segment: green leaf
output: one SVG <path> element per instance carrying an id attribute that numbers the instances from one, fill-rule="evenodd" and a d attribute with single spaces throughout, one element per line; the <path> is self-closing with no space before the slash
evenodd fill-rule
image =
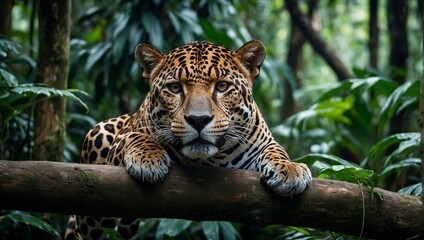
<path id="1" fill-rule="evenodd" d="M 147 12 L 142 14 L 141 19 L 144 28 L 148 34 L 150 43 L 159 49 L 163 48 L 163 33 L 162 26 L 160 22 L 156 16 L 149 12 Z"/>
<path id="2" fill-rule="evenodd" d="M 13 96 L 7 96 L 7 98 L 0 97 L 4 103 L 8 103 L 13 106 L 14 109 L 19 111 L 34 104 L 36 100 L 37 101 L 43 100 L 41 99 L 34 100 L 41 95 L 48 97 L 46 98 L 57 96 L 62 96 L 67 97 L 77 102 L 83 106 L 88 113 L 88 107 L 81 99 L 77 97 L 74 93 L 78 93 L 90 97 L 90 95 L 81 90 L 75 89 L 69 89 L 63 90 L 47 87 L 43 85 L 37 85 L 29 83 L 30 84 L 21 84 L 16 87 L 9 89 L 9 93 L 14 93 Z M 18 103 L 18 101 L 22 100 L 27 98 L 31 98 L 31 101 L 26 101 L 23 103 Z"/>
<path id="3" fill-rule="evenodd" d="M 176 12 L 176 15 L 185 22 L 185 23 L 192 33 L 201 34 L 203 33 L 203 31 L 201 27 L 198 22 L 199 22 L 199 20 L 197 16 L 197 14 L 194 10 L 187 8 L 182 8 L 181 11 Z"/>
<path id="4" fill-rule="evenodd" d="M 125 45 L 127 41 L 128 35 L 128 29 L 129 31 L 128 27 L 127 29 L 123 31 L 123 33 L 117 36 L 114 40 L 112 48 L 112 52 L 113 64 L 117 64 L 124 54 L 125 58 L 126 57 L 124 49 Z"/>
<path id="5" fill-rule="evenodd" d="M 399 193 L 404 194 L 418 196 L 422 194 L 422 183 L 417 183 L 403 188 L 398 191 Z"/>
<path id="6" fill-rule="evenodd" d="M 408 111 L 413 111 L 418 109 L 419 105 L 419 101 L 418 97 L 404 97 L 404 99 L 402 103 L 400 105 L 396 111 L 396 115 L 400 114 L 400 112 L 410 110 Z"/>
<path id="7" fill-rule="evenodd" d="M 312 164 L 317 160 L 319 159 L 324 160 L 329 163 L 337 163 L 344 166 L 355 167 L 359 167 L 359 166 L 334 155 L 329 154 L 325 154 L 316 153 L 312 154 L 309 154 L 299 158 L 294 159 L 293 161 L 300 162 L 307 164 Z"/>
<path id="8" fill-rule="evenodd" d="M 1 75 L 0 81 L 0 87 L 5 86 L 14 87 L 18 85 L 18 81 L 16 77 L 11 73 L 3 69 L 0 69 L 0 77 Z M 2 82 L 1 80 L 4 79 L 6 84 L 3 84 L 3 80 Z"/>
<path id="9" fill-rule="evenodd" d="M 323 169 L 320 173 L 318 177 L 319 178 L 328 178 L 336 180 L 352 182 L 352 183 L 356 183 L 360 182 L 373 188 L 375 184 L 372 179 L 375 175 L 374 171 L 365 169 L 340 165 L 334 165 L 329 168 Z"/>
<path id="10" fill-rule="evenodd" d="M 384 78 L 380 77 L 367 77 L 369 78 L 358 79 L 354 79 L 348 80 L 352 83 L 351 88 L 352 91 L 359 91 L 360 93 L 365 92 L 373 91 L 379 94 L 386 96 L 390 95 L 396 88 L 398 85 L 397 83 L 389 79 Z"/>
<path id="11" fill-rule="evenodd" d="M 107 43 L 103 42 L 97 44 L 90 49 L 88 53 L 89 54 L 88 57 L 85 67 L 85 71 L 87 72 L 91 72 L 93 67 L 106 53 L 112 46 L 112 44 L 111 43 Z"/>
<path id="12" fill-rule="evenodd" d="M 218 222 L 219 228 L 219 230 L 222 234 L 222 238 L 226 240 L 235 240 L 238 238 L 240 239 L 241 237 L 237 230 L 235 228 L 230 222 L 220 221 Z"/>
<path id="13" fill-rule="evenodd" d="M 170 237 L 174 237 L 178 235 L 185 230 L 191 225 L 192 221 L 177 219 L 160 219 L 158 227 L 156 233 L 156 239 L 163 239 L 165 235 L 166 236 Z"/>
<path id="14" fill-rule="evenodd" d="M 401 151 L 405 146 L 409 147 L 412 142 L 412 144 L 416 144 L 421 140 L 421 136 L 420 133 L 414 132 L 410 132 L 412 133 L 403 133 L 395 134 L 383 139 L 372 147 L 369 154 L 367 158 L 367 161 L 379 162 L 381 163 L 383 161 L 383 157 L 386 153 L 388 148 L 392 146 L 401 142 L 406 141 L 407 143 L 406 145 L 402 146 Z M 385 166 L 388 163 L 386 162 Z M 398 153 L 400 152 L 399 150 Z"/>
<path id="15" fill-rule="evenodd" d="M 200 25 L 207 39 L 208 39 L 212 42 L 219 44 L 225 45 L 226 46 L 230 46 L 232 43 L 232 39 L 226 34 L 221 31 L 217 30 L 210 22 L 209 20 L 205 19 L 200 19 L 199 22 Z"/>
<path id="16" fill-rule="evenodd" d="M 202 228 L 207 240 L 215 240 L 219 239 L 219 226 L 217 221 L 202 221 L 201 224 Z"/>
<path id="17" fill-rule="evenodd" d="M 128 49 L 129 52 L 128 53 L 132 55 L 136 46 L 140 43 L 140 40 L 145 33 L 143 29 L 140 29 L 140 28 L 138 20 L 137 22 L 133 22 L 129 28 L 128 36 L 131 36 L 128 38 L 127 36 L 128 46 L 130 46 Z M 138 64 L 135 64 L 135 61 L 133 61 L 135 66 L 136 65 Z"/>
<path id="18" fill-rule="evenodd" d="M 318 86 L 318 87 L 322 87 L 326 90 L 325 92 L 318 101 L 320 102 L 326 100 L 328 100 L 334 97 L 340 97 L 340 94 L 344 92 L 349 90 L 352 84 L 352 82 L 350 81 L 342 81 L 344 82 L 340 82 L 333 84 L 323 84 L 322 86 Z"/>
<path id="19" fill-rule="evenodd" d="M 333 155 L 327 154 L 309 154 L 299 158 L 297 158 L 292 161 L 298 162 L 302 162 L 309 165 L 319 169 L 319 178 L 328 178 L 336 180 L 346 181 L 356 183 L 359 181 L 363 183 L 372 187 L 375 185 L 372 179 L 375 175 L 374 171 L 360 168 L 358 165 L 352 163 Z"/>
<path id="20" fill-rule="evenodd" d="M 352 108 L 354 102 L 354 98 L 350 97 L 344 98 L 346 99 L 334 98 L 319 102 L 313 105 L 308 109 L 297 113 L 292 116 L 287 120 L 288 124 L 289 124 L 302 130 L 305 130 L 314 126 L 319 123 L 324 124 L 333 123 L 337 122 L 349 125 L 351 121 L 345 114 L 345 112 Z M 328 122 L 323 122 L 324 119 Z"/>
<path id="21" fill-rule="evenodd" d="M 389 165 L 385 168 L 383 170 L 380 174 L 380 177 L 384 179 L 388 175 L 393 172 L 399 169 L 410 168 L 419 168 L 421 163 L 421 159 L 419 158 L 409 158 Z"/>
<path id="22" fill-rule="evenodd" d="M 129 26 L 127 25 L 130 18 L 130 15 L 123 13 L 119 13 L 114 16 L 113 23 L 114 28 L 113 31 L 113 35 L 112 39 L 114 39 L 119 35 L 120 35 L 125 28 Z"/>
<path id="23" fill-rule="evenodd" d="M 380 121 L 377 132 L 380 136 L 382 134 L 384 129 L 389 122 L 395 114 L 399 113 L 399 107 L 405 108 L 404 104 L 405 101 L 409 101 L 408 105 L 412 104 L 411 103 L 411 98 L 415 98 L 416 100 L 412 102 L 419 102 L 418 98 L 420 94 L 420 81 L 416 80 L 416 81 L 407 82 L 395 89 L 388 98 L 385 102 L 381 109 L 379 115 L 380 117 Z M 417 107 L 419 105 L 414 105 Z"/>
<path id="24" fill-rule="evenodd" d="M 389 155 L 384 163 L 384 167 L 392 163 L 394 159 L 398 158 L 402 156 L 407 155 L 412 152 L 419 151 L 421 144 L 421 136 L 414 138 L 413 138 L 406 140 L 400 142 L 398 147 Z"/>
<path id="25" fill-rule="evenodd" d="M 103 35 L 104 34 L 107 23 L 106 19 L 99 19 L 96 23 L 92 30 L 87 34 L 83 37 L 88 43 L 97 43 L 102 41 Z"/>
<path id="26" fill-rule="evenodd" d="M 22 49 L 21 45 L 10 40 L 2 38 L 1 40 L 0 38 L 0 50 L 1 50 L 5 52 L 11 51 L 15 53 L 16 54 L 20 54 L 22 51 Z"/>
<path id="27" fill-rule="evenodd" d="M 131 240 L 140 239 L 144 239 L 137 236 L 141 236 L 144 237 L 150 232 L 155 232 L 155 228 L 156 228 L 160 219 L 152 218 L 147 218 L 149 219 L 144 219 L 140 221 L 139 229 L 136 236 L 130 239 L 133 239 Z"/>
<path id="28" fill-rule="evenodd" d="M 180 32 L 181 26 L 181 25 L 177 17 L 173 12 L 168 10 L 167 13 L 173 26 L 174 26 L 176 32 Z"/>
<path id="29" fill-rule="evenodd" d="M 364 78 L 372 76 L 383 76 L 383 74 L 378 70 L 374 68 L 368 67 L 369 68 L 364 68 L 352 67 L 352 70 L 355 76 L 359 78 Z"/>
<path id="30" fill-rule="evenodd" d="M 23 212 L 13 212 L 4 216 L 0 218 L 1 221 L 1 218 L 7 218 L 15 222 L 18 222 L 26 224 L 37 228 L 57 237 L 60 237 L 60 234 L 49 224 L 45 222 L 40 219 Z"/>

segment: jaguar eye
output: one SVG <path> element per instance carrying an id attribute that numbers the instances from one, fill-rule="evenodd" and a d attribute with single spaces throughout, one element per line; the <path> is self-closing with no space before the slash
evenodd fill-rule
<path id="1" fill-rule="evenodd" d="M 220 81 L 216 83 L 215 88 L 217 91 L 221 92 L 225 92 L 227 89 L 228 91 L 228 89 L 230 85 L 231 84 L 225 81 Z"/>
<path id="2" fill-rule="evenodd" d="M 172 92 L 176 94 L 181 92 L 182 91 L 182 87 L 180 83 L 174 82 L 175 83 L 171 83 L 167 85 L 168 89 Z"/>

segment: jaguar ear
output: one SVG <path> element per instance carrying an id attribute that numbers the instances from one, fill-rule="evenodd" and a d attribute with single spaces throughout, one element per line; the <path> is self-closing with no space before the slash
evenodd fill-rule
<path id="1" fill-rule="evenodd" d="M 151 46 L 147 44 L 140 44 L 136 47 L 135 54 L 134 52 L 135 59 L 138 64 L 143 70 L 143 77 L 147 79 L 150 84 L 151 80 L 151 75 L 153 71 L 163 57 L 164 54 L 158 51 L 158 50 Z"/>
<path id="2" fill-rule="evenodd" d="M 266 54 L 264 45 L 259 41 L 257 40 L 253 40 L 246 43 L 238 50 L 237 49 L 236 55 L 241 63 L 249 72 L 252 80 L 253 80 L 259 75 L 260 71 L 260 67 L 262 64 L 264 60 Z"/>

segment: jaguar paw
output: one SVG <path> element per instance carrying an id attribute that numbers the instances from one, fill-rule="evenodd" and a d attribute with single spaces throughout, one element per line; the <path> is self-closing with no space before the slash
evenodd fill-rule
<path id="1" fill-rule="evenodd" d="M 283 164 L 277 164 L 273 166 L 267 166 L 263 169 L 262 174 L 262 180 L 278 195 L 284 197 L 291 197 L 297 195 L 301 193 L 308 187 L 312 180 L 312 176 L 310 171 L 308 167 L 302 163 L 286 162 Z"/>
<path id="2" fill-rule="evenodd" d="M 142 182 L 155 183 L 162 181 L 167 174 L 169 170 L 170 165 L 170 161 L 169 157 L 165 156 L 164 155 L 164 159 L 142 159 L 138 158 L 126 157 L 126 169 L 129 174 L 133 177 Z"/>

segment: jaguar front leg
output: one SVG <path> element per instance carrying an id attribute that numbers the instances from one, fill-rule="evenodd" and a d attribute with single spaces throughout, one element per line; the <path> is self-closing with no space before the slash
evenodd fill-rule
<path id="1" fill-rule="evenodd" d="M 307 165 L 290 161 L 289 157 L 285 150 L 281 146 L 274 142 L 265 148 L 259 163 L 259 170 L 262 175 L 262 180 L 278 195 L 285 197 L 291 197 L 304 191 L 310 183 L 312 179 L 311 173 Z"/>
<path id="2" fill-rule="evenodd" d="M 132 177 L 144 182 L 155 183 L 163 180 L 169 170 L 171 163 L 170 157 L 164 148 L 148 134 L 141 132 L 130 132 L 117 137 L 112 145 L 112 147 L 107 159 L 108 163 L 114 165 L 123 165 Z"/>

